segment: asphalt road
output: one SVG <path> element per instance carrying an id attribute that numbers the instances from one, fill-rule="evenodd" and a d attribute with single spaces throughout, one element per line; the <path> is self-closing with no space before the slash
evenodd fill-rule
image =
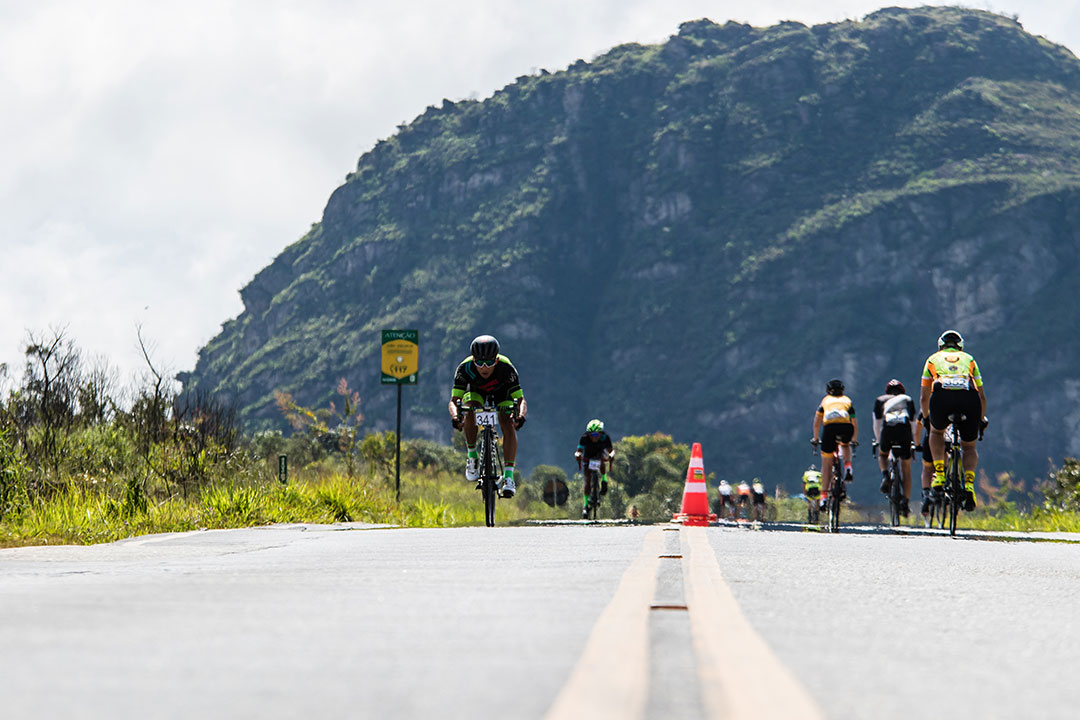
<path id="1" fill-rule="evenodd" d="M 295 526 L 154 536 L 103 546 L 0 550 L 0 704 L 4 717 L 131 718 L 158 717 L 593 717 L 765 717 L 893 718 L 928 715 L 956 718 L 1074 717 L 1080 707 L 1075 601 L 1080 595 L 1080 545 L 1048 542 L 990 541 L 864 531 L 831 536 L 794 529 L 560 526 L 434 530 L 351 527 Z"/>

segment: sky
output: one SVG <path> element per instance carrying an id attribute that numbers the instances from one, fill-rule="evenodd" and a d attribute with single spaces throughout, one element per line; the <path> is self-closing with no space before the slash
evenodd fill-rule
<path id="1" fill-rule="evenodd" d="M 200 349 L 243 309 L 238 290 L 320 219 L 326 202 L 363 153 L 442 99 L 485 98 L 523 74 L 561 70 L 624 42 L 661 43 L 685 21 L 704 18 L 766 26 L 788 19 L 811 24 L 860 18 L 881 7 L 955 3 L 929 2 L 652 0 L 241 0 L 35 0 L 0 0 L 0 317 L 0 364 L 7 364 L 9 382 L 21 377 L 27 340 L 61 331 L 93 362 L 111 365 L 121 385 L 131 385 L 145 369 L 136 331 L 140 329 L 158 371 L 173 373 L 193 369 Z M 963 5 L 1019 17 L 1026 30 L 1080 52 L 1080 0 L 977 0 Z"/>

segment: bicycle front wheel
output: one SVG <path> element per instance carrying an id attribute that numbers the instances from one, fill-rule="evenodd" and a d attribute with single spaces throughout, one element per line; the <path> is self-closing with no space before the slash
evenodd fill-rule
<path id="1" fill-rule="evenodd" d="M 486 527 L 495 527 L 495 507 L 497 491 L 497 483 L 498 477 L 496 471 L 493 447 L 494 432 L 486 427 L 483 434 L 482 473 L 482 490 L 484 498 Z"/>

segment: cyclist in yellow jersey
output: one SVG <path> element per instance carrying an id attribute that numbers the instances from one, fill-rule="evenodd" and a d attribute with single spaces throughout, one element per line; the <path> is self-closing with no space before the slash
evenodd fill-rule
<path id="1" fill-rule="evenodd" d="M 929 441 L 934 467 L 932 487 L 935 491 L 943 487 L 945 482 L 944 467 L 944 432 L 949 423 L 948 416 L 955 413 L 964 417 L 955 427 L 960 437 L 963 458 L 965 498 L 964 509 L 971 512 L 975 507 L 974 480 L 978 463 L 977 440 L 981 424 L 985 424 L 986 400 L 981 373 L 973 357 L 963 351 L 964 341 L 959 332 L 949 329 L 938 338 L 939 350 L 928 358 L 924 366 L 921 391 L 921 410 L 924 417 L 929 419 L 930 429 Z"/>
<path id="2" fill-rule="evenodd" d="M 853 480 L 851 468 L 851 447 L 858 447 L 858 426 L 855 410 L 851 400 L 844 393 L 844 383 L 838 379 L 832 379 L 826 385 L 826 395 L 820 403 L 814 417 L 812 444 L 817 445 L 820 431 L 821 459 L 821 477 L 823 484 L 821 491 L 821 502 L 824 507 L 831 485 L 834 456 L 839 450 L 842 457 L 835 460 L 844 463 L 844 477 L 846 483 Z"/>

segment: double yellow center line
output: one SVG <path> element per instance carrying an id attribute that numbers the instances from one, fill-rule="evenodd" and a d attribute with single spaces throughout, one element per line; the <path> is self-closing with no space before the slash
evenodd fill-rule
<path id="1" fill-rule="evenodd" d="M 684 567 L 685 593 L 702 702 L 707 717 L 740 720 L 763 718 L 819 720 L 824 716 L 806 690 L 746 620 L 725 581 L 706 535 L 706 527 L 679 528 Z M 649 689 L 649 617 L 655 592 L 659 562 L 665 546 L 660 528 L 647 532 L 641 552 L 625 572 L 612 599 L 595 624 L 581 657 L 548 713 L 548 720 L 587 718 L 644 718 Z"/>

